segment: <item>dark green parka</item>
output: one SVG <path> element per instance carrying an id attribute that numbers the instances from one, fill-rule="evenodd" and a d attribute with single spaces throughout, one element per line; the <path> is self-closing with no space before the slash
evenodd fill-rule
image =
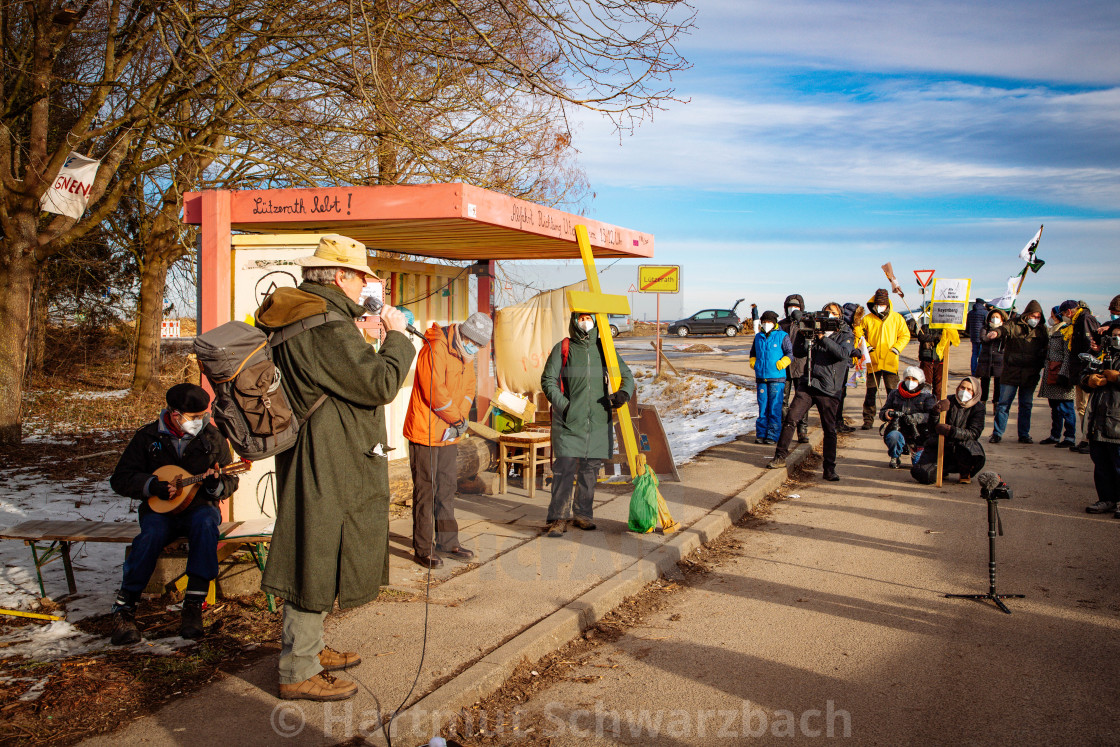
<path id="1" fill-rule="evenodd" d="M 273 349 L 273 358 L 283 377 L 283 386 L 297 416 L 303 417 L 323 392 L 329 396 L 300 430 L 297 445 L 275 457 L 278 514 L 261 588 L 310 611 L 329 611 L 336 598 L 342 608 L 357 606 L 374 599 L 388 580 L 388 515 L 389 495 L 387 458 L 372 453 L 379 444 L 388 445 L 383 406 L 393 401 L 407 376 L 416 350 L 403 332 L 388 332 L 379 352 L 374 350 L 351 321 L 330 321 L 296 335 Z M 281 288 L 268 297 L 257 312 L 257 325 L 267 332 L 323 311 L 333 311 L 348 319 L 367 313 L 335 287 L 305 282 L 298 288 Z"/>
<path id="2" fill-rule="evenodd" d="M 1001 385 L 1013 385 L 1031 389 L 1038 384 L 1042 369 L 1046 362 L 1048 343 L 1048 334 L 1044 320 L 1040 319 L 1036 327 L 1030 327 L 1023 317 L 1032 313 L 1043 313 L 1042 307 L 1035 299 L 1028 303 L 1021 317 L 1013 321 L 1006 322 L 998 331 L 1000 335 L 999 339 L 1004 341 L 1004 360 L 1000 381 Z"/>
<path id="3" fill-rule="evenodd" d="M 608 399 L 609 394 L 607 369 L 597 326 L 588 333 L 577 327 L 578 314 L 573 312 L 569 327 L 569 354 L 566 367 L 562 361 L 562 341 L 554 346 L 545 364 L 541 379 L 541 386 L 552 407 L 551 443 L 553 456 L 607 459 L 613 455 L 613 438 L 612 412 Z M 635 383 L 627 364 L 618 356 L 621 379 L 620 389 L 633 398 Z"/>

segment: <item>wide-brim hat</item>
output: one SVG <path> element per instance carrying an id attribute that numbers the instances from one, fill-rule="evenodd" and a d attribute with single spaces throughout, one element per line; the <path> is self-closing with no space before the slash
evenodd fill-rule
<path id="1" fill-rule="evenodd" d="M 330 234 L 321 237 L 315 253 L 309 257 L 303 257 L 296 260 L 297 264 L 307 267 L 336 267 L 345 268 L 364 273 L 369 276 L 376 277 L 375 273 L 370 269 L 367 260 L 367 251 L 365 245 L 351 238 L 336 234 Z"/>

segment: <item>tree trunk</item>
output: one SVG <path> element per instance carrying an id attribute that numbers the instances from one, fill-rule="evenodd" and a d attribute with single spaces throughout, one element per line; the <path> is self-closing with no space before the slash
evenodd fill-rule
<path id="1" fill-rule="evenodd" d="M 45 267 L 41 267 L 37 275 L 33 288 L 33 312 L 31 322 L 31 331 L 29 339 L 28 368 L 27 372 L 29 381 L 31 374 L 42 369 L 45 359 L 46 342 L 48 331 L 49 296 L 44 287 Z"/>
<path id="2" fill-rule="evenodd" d="M 10 244 L 3 248 L 3 254 L 0 258 L 0 382 L 4 382 L 0 389 L 0 444 L 18 444 L 21 440 L 21 402 L 24 383 L 24 368 L 27 357 L 27 335 L 30 323 L 32 289 L 36 273 L 34 263 L 28 252 Z"/>
<path id="3" fill-rule="evenodd" d="M 139 311 L 137 321 L 134 374 L 131 387 L 137 393 L 159 386 L 161 330 L 164 294 L 169 263 L 160 256 L 153 257 L 149 252 L 149 258 L 143 265 L 141 272 Z"/>

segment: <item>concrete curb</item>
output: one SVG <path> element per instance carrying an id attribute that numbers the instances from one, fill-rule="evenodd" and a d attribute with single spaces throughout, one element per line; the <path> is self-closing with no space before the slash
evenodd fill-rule
<path id="1" fill-rule="evenodd" d="M 508 641 L 399 714 L 393 723 L 392 736 L 412 745 L 412 739 L 427 740 L 461 711 L 493 693 L 509 678 L 518 664 L 525 660 L 534 661 L 575 639 L 628 597 L 640 592 L 644 586 L 675 569 L 677 563 L 697 548 L 712 541 L 756 506 L 788 478 L 789 470 L 800 465 L 823 440 L 823 433 L 817 428 L 809 443 L 798 446 L 787 456 L 787 470 L 766 470 L 755 481 L 650 553 Z M 387 745 L 383 733 L 379 732 L 368 742 L 375 745 Z"/>

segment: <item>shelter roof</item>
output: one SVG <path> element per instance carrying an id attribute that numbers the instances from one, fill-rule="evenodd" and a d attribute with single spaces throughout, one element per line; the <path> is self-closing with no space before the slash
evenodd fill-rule
<path id="1" fill-rule="evenodd" d="M 586 225 L 596 257 L 653 257 L 654 235 L 601 222 L 465 184 L 443 184 L 344 187 L 229 191 L 229 225 L 235 231 L 279 233 L 340 233 L 362 242 L 372 249 L 457 260 L 536 260 L 580 258 L 573 227 L 578 224 Z M 199 225 L 211 218 L 204 216 L 202 193 L 195 192 L 185 195 L 185 223 Z"/>

